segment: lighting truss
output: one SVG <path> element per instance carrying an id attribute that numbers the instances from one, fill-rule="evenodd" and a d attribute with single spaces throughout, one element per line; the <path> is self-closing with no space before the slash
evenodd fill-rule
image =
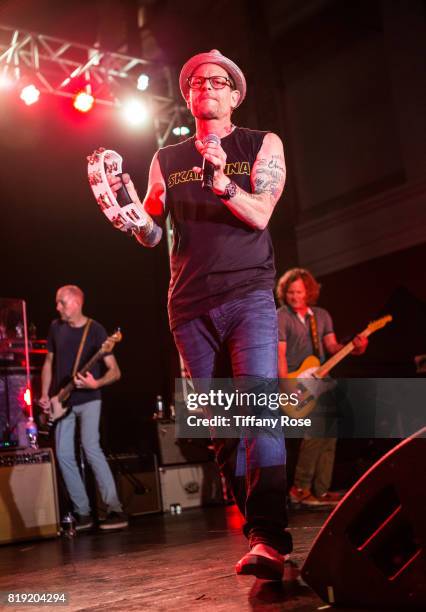
<path id="1" fill-rule="evenodd" d="M 144 59 L 114 52 L 105 51 L 96 46 L 89 46 L 41 34 L 19 30 L 0 24 L 0 75 L 4 75 L 16 81 L 35 79 L 38 89 L 42 92 L 58 96 L 73 98 L 78 90 L 83 86 L 95 97 L 96 103 L 116 107 L 121 107 L 120 97 L 127 97 L 130 92 L 137 94 L 136 86 L 139 75 L 144 71 L 150 74 L 150 90 L 142 94 L 151 107 L 158 147 L 163 146 L 174 126 L 182 124 L 182 118 L 188 116 L 185 106 L 176 100 L 173 73 L 169 66 Z"/>

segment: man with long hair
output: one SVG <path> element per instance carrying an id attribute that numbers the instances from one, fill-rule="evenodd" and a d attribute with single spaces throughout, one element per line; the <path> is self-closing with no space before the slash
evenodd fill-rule
<path id="1" fill-rule="evenodd" d="M 278 310 L 279 343 L 278 347 L 279 361 L 279 377 L 284 380 L 290 372 L 296 372 L 306 358 L 316 353 L 322 364 L 327 357 L 336 353 L 344 346 L 337 341 L 331 316 L 325 309 L 315 306 L 320 293 L 320 285 L 308 270 L 300 268 L 294 268 L 287 271 L 278 281 L 276 294 L 281 306 Z M 336 438 L 326 437 L 313 437 L 305 436 L 301 443 L 296 468 L 294 483 L 289 492 L 291 503 L 309 506 L 318 506 L 334 504 L 340 499 L 339 495 L 330 491 L 335 456 Z M 352 353 L 359 355 L 365 351 L 368 343 L 367 339 L 357 335 L 353 340 L 355 347 Z"/>

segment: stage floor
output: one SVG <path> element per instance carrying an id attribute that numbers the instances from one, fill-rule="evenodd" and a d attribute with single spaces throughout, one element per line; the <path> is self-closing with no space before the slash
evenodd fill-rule
<path id="1" fill-rule="evenodd" d="M 0 609 L 39 610 L 111 610 L 121 612 L 186 610 L 228 611 L 261 610 L 275 611 L 284 610 L 310 611 L 329 609 L 300 579 L 298 570 L 304 561 L 314 539 L 328 514 L 324 509 L 313 511 L 298 510 L 291 513 L 289 526 L 295 542 L 291 562 L 287 564 L 283 582 L 276 583 L 235 575 L 234 564 L 248 549 L 240 528 L 241 521 L 235 506 L 209 508 L 185 510 L 179 515 L 148 515 L 132 519 L 128 529 L 116 532 L 87 532 L 70 539 L 61 538 L 8 545 L 0 548 L 0 590 L 66 592 L 70 603 L 66 606 L 8 606 Z"/>

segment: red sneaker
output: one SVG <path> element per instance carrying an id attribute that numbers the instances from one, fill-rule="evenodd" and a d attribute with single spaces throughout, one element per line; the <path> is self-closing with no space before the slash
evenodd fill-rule
<path id="1" fill-rule="evenodd" d="M 323 498 L 323 496 L 319 497 L 317 497 L 312 494 L 310 494 L 310 495 L 302 499 L 300 503 L 304 506 L 311 507 L 319 507 L 328 506 L 332 505 L 332 502 L 330 502 Z"/>
<path id="2" fill-rule="evenodd" d="M 318 496 L 319 499 L 328 503 L 329 504 L 334 505 L 339 503 L 343 496 L 343 495 L 337 492 L 332 492 L 328 491 L 326 492 L 320 496 Z"/>
<path id="3" fill-rule="evenodd" d="M 291 503 L 296 505 L 301 503 L 303 499 L 307 498 L 312 495 L 311 494 L 310 490 L 308 489 L 299 488 L 294 485 L 290 488 L 289 494 L 289 498 Z"/>

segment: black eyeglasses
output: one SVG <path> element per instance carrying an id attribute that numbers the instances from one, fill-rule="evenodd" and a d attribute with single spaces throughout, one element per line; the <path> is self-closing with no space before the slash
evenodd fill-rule
<path id="1" fill-rule="evenodd" d="M 211 86 L 215 89 L 223 89 L 226 85 L 233 89 L 233 84 L 227 77 L 221 76 L 212 76 L 208 77 L 198 76 L 192 76 L 188 78 L 188 84 L 191 89 L 201 89 L 207 79 Z"/>

